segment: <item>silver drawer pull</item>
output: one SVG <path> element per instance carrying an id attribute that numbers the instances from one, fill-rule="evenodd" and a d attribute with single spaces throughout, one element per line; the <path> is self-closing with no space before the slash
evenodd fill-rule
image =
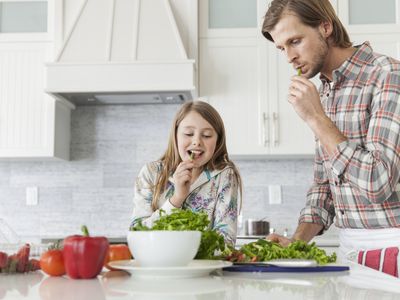
<path id="1" fill-rule="evenodd" d="M 278 113 L 274 112 L 273 115 L 273 126 L 272 130 L 273 134 L 273 140 L 274 146 L 278 146 L 279 144 L 279 128 L 278 117 Z"/>
<path id="2" fill-rule="evenodd" d="M 269 138 L 269 130 L 267 130 L 267 125 L 269 125 L 269 118 L 268 114 L 264 112 L 263 115 L 263 132 L 264 146 L 269 146 L 270 141 Z"/>

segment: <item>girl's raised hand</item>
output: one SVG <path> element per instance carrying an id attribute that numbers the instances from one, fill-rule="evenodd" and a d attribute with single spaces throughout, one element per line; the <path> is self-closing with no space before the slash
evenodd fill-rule
<path id="1" fill-rule="evenodd" d="M 170 201 L 175 207 L 181 207 L 187 196 L 188 196 L 192 177 L 192 169 L 196 166 L 192 161 L 182 161 L 178 166 L 176 170 L 173 175 L 173 177 L 175 184 L 175 189 L 174 194 Z"/>

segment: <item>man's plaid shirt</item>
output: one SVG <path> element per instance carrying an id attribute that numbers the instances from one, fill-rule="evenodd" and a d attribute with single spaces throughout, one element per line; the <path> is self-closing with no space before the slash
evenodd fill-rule
<path id="1" fill-rule="evenodd" d="M 321 76 L 322 84 L 320 88 L 321 101 L 327 115 L 348 140 L 339 144 L 334 153 L 329 156 L 317 139 L 316 144 L 316 153 L 314 169 L 314 183 L 308 192 L 306 206 L 301 212 L 299 222 L 323 224 L 325 231 L 334 221 L 339 228 L 379 228 L 400 227 L 400 194 L 399 190 L 400 164 L 400 62 L 390 57 L 374 53 L 367 42 L 358 47 L 356 52 L 337 69 L 333 73 L 333 79 L 331 83 Z"/>

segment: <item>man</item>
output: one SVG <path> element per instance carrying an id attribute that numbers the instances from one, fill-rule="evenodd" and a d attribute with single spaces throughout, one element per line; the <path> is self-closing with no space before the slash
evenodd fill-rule
<path id="1" fill-rule="evenodd" d="M 262 31 L 263 35 L 285 54 L 289 62 L 298 72 L 299 76 L 293 76 L 289 89 L 289 101 L 297 113 L 313 131 L 316 137 L 316 149 L 314 181 L 307 195 L 306 207 L 301 211 L 298 227 L 291 240 L 275 234 L 267 237 L 284 245 L 299 239 L 308 241 L 327 230 L 333 222 L 340 228 L 340 245 L 339 254 L 346 254 L 349 250 L 374 249 L 400 245 L 400 194 L 397 190 L 400 175 L 400 62 L 392 58 L 375 53 L 367 42 L 359 46 L 352 46 L 347 33 L 328 0 L 273 0 L 266 14 Z M 320 73 L 322 83 L 319 92 L 309 79 Z"/>

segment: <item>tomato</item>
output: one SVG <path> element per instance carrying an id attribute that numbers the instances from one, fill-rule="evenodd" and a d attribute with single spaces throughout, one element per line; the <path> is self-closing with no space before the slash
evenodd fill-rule
<path id="1" fill-rule="evenodd" d="M 108 265 L 109 262 L 119 260 L 130 260 L 132 257 L 129 249 L 127 245 L 123 244 L 113 244 L 109 246 L 109 247 L 104 264 L 107 269 L 112 270 L 116 270 Z"/>
<path id="2" fill-rule="evenodd" d="M 40 266 L 43 271 L 47 274 L 53 276 L 61 276 L 65 274 L 65 268 L 64 263 L 63 254 L 62 250 L 57 249 L 53 249 L 45 252 L 41 255 L 40 260 Z"/>

